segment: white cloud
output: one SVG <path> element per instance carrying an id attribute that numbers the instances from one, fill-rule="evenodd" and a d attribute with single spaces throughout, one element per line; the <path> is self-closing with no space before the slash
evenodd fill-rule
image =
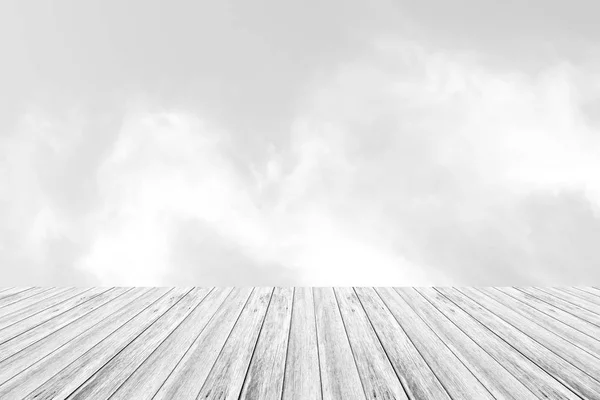
<path id="1" fill-rule="evenodd" d="M 388 39 L 378 43 L 370 54 L 344 66 L 305 99 L 288 132 L 289 147 L 271 147 L 261 163 L 239 165 L 231 156 L 231 146 L 241 139 L 240 133 L 223 131 L 210 124 L 210 115 L 179 108 L 157 109 L 141 105 L 125 110 L 122 122 L 78 179 L 63 178 L 87 161 L 77 157 L 92 138 L 79 128 L 86 116 L 75 114 L 58 121 L 39 114 L 25 120 L 11 136 L 3 138 L 0 163 L 3 239 L 21 246 L 18 252 L 9 245 L 0 246 L 4 260 L 29 260 L 42 270 L 59 238 L 73 244 L 72 257 L 59 262 L 95 277 L 100 284 L 153 285 L 181 282 L 175 275 L 203 277 L 197 284 L 222 284 L 226 279 L 214 272 L 219 269 L 243 276 L 256 285 L 287 267 L 281 282 L 299 285 L 388 285 L 545 283 L 563 279 L 581 279 L 595 260 L 583 261 L 577 253 L 591 254 L 592 248 L 576 244 L 598 233 L 596 216 L 587 209 L 600 205 L 600 153 L 598 130 L 584 115 L 582 106 L 600 95 L 588 83 L 599 79 L 584 66 L 565 64 L 551 66 L 537 76 L 495 71 L 483 65 L 475 55 L 433 51 L 417 44 Z M 55 181 L 71 183 L 70 202 L 60 202 L 66 184 L 53 186 Z M 75 202 L 85 196 L 88 206 L 73 211 Z M 564 267 L 572 261 L 581 264 L 575 271 Z M 186 225 L 189 221 L 201 224 L 201 228 Z M 204 248 L 200 255 L 188 247 Z M 559 257 L 551 251 L 563 249 Z M 227 269 L 231 261 L 237 269 Z"/>

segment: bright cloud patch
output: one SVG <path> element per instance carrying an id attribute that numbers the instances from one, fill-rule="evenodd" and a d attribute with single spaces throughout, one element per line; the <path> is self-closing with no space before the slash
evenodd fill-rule
<path id="1" fill-rule="evenodd" d="M 343 67 L 306 97 L 290 127 L 285 147 L 271 147 L 264 159 L 253 164 L 234 159 L 236 152 L 244 152 L 238 132 L 224 132 L 210 124 L 210 115 L 167 107 L 158 111 L 145 107 L 129 109 L 105 133 L 86 134 L 85 116 L 77 114 L 59 120 L 36 114 L 24 119 L 14 132 L 1 139 L 0 164 L 2 216 L 0 262 L 25 263 L 34 271 L 60 271 L 104 284 L 135 285 L 187 284 L 210 285 L 279 285 L 578 284 L 600 279 L 600 255 L 595 244 L 600 237 L 600 179 L 600 138 L 590 105 L 600 97 L 596 77 L 584 66 L 563 64 L 551 66 L 537 76 L 489 70 L 474 56 L 433 51 L 402 41 L 379 42 L 372 53 Z M 16 282 L 21 275 L 8 275 Z"/>

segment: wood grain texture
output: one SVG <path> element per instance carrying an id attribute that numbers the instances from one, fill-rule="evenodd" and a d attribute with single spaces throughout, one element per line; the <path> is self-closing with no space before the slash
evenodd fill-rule
<path id="1" fill-rule="evenodd" d="M 198 395 L 198 399 L 237 399 L 240 395 L 248 368 L 272 297 L 273 289 L 269 288 L 256 288 L 222 349 Z"/>
<path id="2" fill-rule="evenodd" d="M 13 299 L 21 297 L 24 295 L 26 296 L 31 291 L 40 288 L 32 287 L 15 287 L 17 288 L 8 289 L 1 293 L 0 294 L 0 307 L 4 307 L 13 303 Z"/>
<path id="3" fill-rule="evenodd" d="M 583 350 L 573 345 L 565 339 L 553 332 L 534 324 L 531 320 L 508 308 L 503 306 L 495 300 L 489 301 L 489 298 L 473 288 L 460 288 L 461 292 L 465 294 L 510 324 L 519 328 L 524 333 L 568 362 L 583 371 L 585 371 L 593 377 L 600 377 L 600 364 L 597 358 Z"/>
<path id="4" fill-rule="evenodd" d="M 90 289 L 85 289 L 74 292 L 64 292 L 58 295 L 56 299 L 61 301 L 60 302 L 30 316 L 21 318 L 21 311 L 11 314 L 14 318 L 14 322 L 0 330 L 0 343 L 3 343 L 27 331 L 45 323 L 71 309 L 109 290 L 108 288 L 92 288 Z"/>
<path id="5" fill-rule="evenodd" d="M 8 356 L 0 364 L 0 382 L 5 382 L 19 372 L 24 370 L 46 357 L 63 346 L 67 345 L 75 338 L 92 328 L 98 328 L 100 323 L 113 315 L 115 311 L 120 309 L 132 301 L 139 299 L 143 301 L 139 296 L 148 291 L 133 288 L 122 295 L 113 298 L 79 319 L 52 332 L 46 332 L 42 329 L 34 329 L 18 337 L 18 339 L 6 343 L 7 347 L 2 347 L 3 354 Z M 23 349 L 16 352 L 20 347 L 22 339 L 32 334 L 38 340 Z"/>
<path id="6" fill-rule="evenodd" d="M 275 288 L 270 303 L 246 377 L 240 398 L 247 399 L 279 400 L 282 395 L 283 380 L 285 375 L 285 369 L 293 300 L 293 288 Z"/>
<path id="7" fill-rule="evenodd" d="M 10 297 L 7 301 L 3 301 L 0 307 L 0 314 L 5 315 L 11 313 L 15 307 L 22 308 L 30 304 L 35 303 L 37 298 L 47 292 L 52 292 L 53 288 L 36 287 L 25 291 L 17 293 Z M 33 297 L 33 302 L 31 300 Z"/>
<path id="8" fill-rule="evenodd" d="M 444 288 L 436 289 L 470 315 L 484 325 L 492 332 L 500 337 L 536 364 L 573 391 L 586 398 L 598 398 L 600 394 L 600 383 L 587 373 L 577 368 L 529 336 L 477 302 L 456 289 Z"/>
<path id="9" fill-rule="evenodd" d="M 0 316 L 6 316 L 13 313 L 28 307 L 35 305 L 41 305 L 53 296 L 66 289 L 54 288 L 48 288 L 45 290 L 38 292 L 32 296 L 22 301 L 19 301 L 10 305 L 3 307 L 0 311 Z"/>
<path id="10" fill-rule="evenodd" d="M 293 307 L 291 315 L 291 323 L 284 380 L 282 400 L 321 400 L 321 384 L 315 315 L 312 289 L 304 287 L 297 287 L 294 292 Z"/>
<path id="11" fill-rule="evenodd" d="M 366 399 L 364 391 L 337 303 L 334 292 L 332 288 L 313 288 L 313 295 L 316 308 L 317 342 L 319 353 L 322 388 L 323 400 L 336 399 Z"/>
<path id="12" fill-rule="evenodd" d="M 220 288 L 212 291 L 203 301 L 185 320 L 143 363 L 118 389 L 111 397 L 111 400 L 117 400 L 150 399 L 155 395 L 195 340 L 204 330 L 206 326 L 213 318 L 224 302 L 232 292 L 232 288 Z"/>
<path id="13" fill-rule="evenodd" d="M 570 287 L 573 289 L 582 292 L 586 293 L 600 299 L 600 291 L 597 290 L 592 287 L 584 287 L 579 286 L 575 287 Z"/>
<path id="14" fill-rule="evenodd" d="M 378 288 L 377 291 L 403 329 L 407 334 L 425 360 L 430 365 L 449 394 L 454 398 L 494 399 L 491 394 L 445 345 L 405 301 L 401 297 L 398 292 L 391 288 Z"/>
<path id="15" fill-rule="evenodd" d="M 600 297 L 590 293 L 583 288 L 573 287 L 561 287 L 556 289 L 570 294 L 586 301 L 592 304 L 596 307 L 596 311 L 600 309 Z"/>
<path id="16" fill-rule="evenodd" d="M 494 299 L 505 306 L 512 309 L 541 327 L 551 331 L 567 340 L 574 345 L 586 351 L 597 358 L 600 356 L 600 342 L 591 336 L 586 334 L 570 325 L 569 322 L 576 326 L 583 321 L 570 321 L 570 318 L 576 319 L 569 314 L 557 309 L 548 309 L 547 304 L 543 303 L 540 305 L 531 304 L 520 299 L 523 293 L 511 288 L 504 288 L 503 290 L 489 289 L 478 289 L 486 295 Z M 561 315 L 562 312 L 567 315 Z M 511 297 L 514 293 L 515 297 Z"/>
<path id="17" fill-rule="evenodd" d="M 397 290 L 400 295 L 426 323 L 430 328 L 444 343 L 452 352 L 487 389 L 496 398 L 511 399 L 515 400 L 526 399 L 532 400 L 537 399 L 535 395 L 473 340 L 465 334 L 413 288 L 401 288 Z"/>
<path id="18" fill-rule="evenodd" d="M 156 394 L 152 399 L 196 399 L 199 392 L 237 321 L 250 298 L 251 294 L 255 294 L 252 301 L 256 303 L 256 296 L 260 296 L 256 291 L 249 288 L 236 288 L 227 299 L 226 304 L 218 310 L 214 317 L 196 339 Z"/>
<path id="19" fill-rule="evenodd" d="M 576 316 L 571 313 L 560 308 L 555 307 L 548 303 L 529 293 L 521 288 L 497 288 L 511 297 L 519 300 L 524 304 L 554 318 L 575 329 L 593 338 L 600 337 L 600 327 L 590 323 Z"/>
<path id="20" fill-rule="evenodd" d="M 122 288 L 116 288 L 107 291 L 71 309 L 64 313 L 20 334 L 19 336 L 0 344 L 0 363 L 20 351 L 61 329 L 85 315 L 96 308 L 110 301 L 123 294 L 130 289 Z M 72 328 L 68 332 L 73 333 Z"/>
<path id="21" fill-rule="evenodd" d="M 400 326 L 391 312 L 373 288 L 354 288 L 373 327 L 405 390 L 413 399 L 432 399 L 449 400 L 450 397 L 430 367 L 423 358 L 406 333 Z"/>
<path id="22" fill-rule="evenodd" d="M 0 313 L 0 330 L 5 328 L 25 319 L 33 316 L 77 294 L 85 291 L 87 289 L 69 288 L 64 288 L 52 292 L 49 297 L 44 299 L 44 301 L 35 303 L 29 305 L 12 311 L 8 313 Z"/>
<path id="23" fill-rule="evenodd" d="M 342 399 L 455 400 L 459 399 L 558 400 L 600 399 L 600 290 L 592 287 L 520 288 L 249 288 L 65 288 L 16 287 L 0 289 L 0 380 L 0 400 L 9 399 L 123 399 L 256 399 L 309 400 Z"/>
<path id="24" fill-rule="evenodd" d="M 51 378 L 100 342 L 123 325 L 145 310 L 159 299 L 165 296 L 170 289 L 157 288 L 150 291 L 137 301 L 119 309 L 114 309 L 114 313 L 108 318 L 101 321 L 91 329 L 79 336 L 68 342 L 64 342 L 58 349 L 26 369 L 17 373 L 10 379 L 0 385 L 0 398 L 22 398 Z M 55 338 L 58 342 L 61 338 Z"/>
<path id="25" fill-rule="evenodd" d="M 349 340 L 364 389 L 365 394 L 368 399 L 388 399 L 409 400 L 391 364 L 355 292 L 353 288 L 334 288 L 335 293 Z"/>
<path id="26" fill-rule="evenodd" d="M 534 393 L 541 399 L 566 399 L 575 400 L 580 398 L 559 382 L 546 371 L 530 360 L 508 342 L 503 339 L 476 318 L 467 313 L 456 304 L 433 288 L 416 288 L 418 292 L 457 326 L 466 335 L 476 342 L 499 363 L 501 364 Z"/>
<path id="27" fill-rule="evenodd" d="M 572 303 L 563 299 L 558 295 L 553 293 L 549 293 L 538 288 L 518 288 L 519 290 L 532 295 L 552 306 L 567 312 L 578 318 L 588 322 L 600 328 L 600 315 L 599 315 L 580 306 Z"/>
<path id="28" fill-rule="evenodd" d="M 115 348 L 120 349 L 116 355 L 110 359 L 81 385 L 69 395 L 67 399 L 78 400 L 112 395 L 118 388 L 144 361 L 185 319 L 202 301 L 211 290 L 206 288 L 194 288 L 179 300 L 162 315 L 151 323 L 144 331 L 127 343 L 127 340 L 123 340 L 123 332 L 116 336 L 122 344 L 116 346 L 112 344 L 108 348 Z M 101 366 L 103 354 L 96 354 L 93 361 Z M 71 372 L 71 380 L 76 380 Z M 91 363 L 85 362 L 86 367 Z"/>
<path id="29" fill-rule="evenodd" d="M 600 306 L 579 296 L 574 295 L 560 288 L 545 288 L 535 288 L 538 290 L 545 292 L 558 298 L 573 305 L 595 314 L 600 322 Z"/>
<path id="30" fill-rule="evenodd" d="M 65 399 L 107 362 L 117 355 L 130 343 L 184 298 L 189 292 L 191 288 L 175 288 L 150 306 L 122 325 L 86 351 L 76 359 L 71 362 L 50 380 L 41 385 L 24 397 L 26 399 L 51 400 Z"/>

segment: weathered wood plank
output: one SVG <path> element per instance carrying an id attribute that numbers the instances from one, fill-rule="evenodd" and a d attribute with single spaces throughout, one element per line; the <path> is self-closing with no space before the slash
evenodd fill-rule
<path id="1" fill-rule="evenodd" d="M 551 294 L 536 288 L 519 288 L 516 289 L 532 295 L 554 307 L 561 309 L 573 315 L 598 327 L 600 327 L 600 315 L 594 313 L 576 305 L 564 300 L 553 294 Z"/>
<path id="2" fill-rule="evenodd" d="M 41 294 L 48 291 L 53 288 L 41 287 L 35 287 L 28 290 L 12 295 L 8 300 L 3 301 L 0 305 L 0 314 L 5 315 L 12 311 L 6 311 L 11 306 L 13 306 L 18 303 L 23 302 L 32 297 Z"/>
<path id="3" fill-rule="evenodd" d="M 524 355 L 572 390 L 585 398 L 595 398 L 600 396 L 600 384 L 594 378 L 563 359 L 499 316 L 479 303 L 455 289 L 439 288 L 437 290 L 485 326 L 491 331 L 513 346 Z"/>
<path id="4" fill-rule="evenodd" d="M 408 288 L 404 289 L 342 288 L 227 288 L 223 289 L 115 288 L 31 288 L 0 288 L 0 358 L 0 399 L 170 399 L 278 399 L 286 400 L 361 399 L 529 399 L 577 400 L 600 397 L 600 290 L 590 287 L 534 288 Z"/>
<path id="5" fill-rule="evenodd" d="M 98 351 L 95 355 L 91 354 L 90 360 L 101 367 L 78 387 L 73 385 L 77 389 L 68 395 L 68 399 L 77 400 L 105 397 L 110 397 L 118 388 L 142 363 L 185 319 L 202 301 L 211 290 L 206 288 L 194 288 L 186 294 L 162 315 L 148 326 L 145 330 L 123 347 L 121 351 L 113 357 L 104 362 L 103 352 Z M 86 376 L 78 373 L 84 368 L 89 368 L 89 362 L 76 362 L 69 366 L 70 372 L 78 371 L 75 375 L 71 372 L 69 380 L 79 382 L 78 376 L 82 376 L 82 380 Z M 106 349 L 121 348 L 112 344 Z"/>
<path id="6" fill-rule="evenodd" d="M 67 366 L 129 321 L 135 323 L 140 319 L 135 317 L 148 310 L 152 311 L 156 310 L 156 302 L 165 296 L 172 289 L 156 288 L 143 295 L 139 300 L 119 309 L 116 309 L 113 315 L 101 321 L 91 329 L 60 347 L 55 351 L 0 385 L 0 398 L 23 398 L 29 393 L 37 388 Z"/>
<path id="7" fill-rule="evenodd" d="M 429 399 L 450 400 L 450 397 L 438 379 L 393 315 L 373 288 L 356 287 L 355 290 L 364 309 L 394 368 L 405 389 L 412 399 Z"/>
<path id="8" fill-rule="evenodd" d="M 99 298 L 104 297 L 104 303 L 79 319 L 52 332 L 40 331 L 36 328 L 18 337 L 15 348 L 9 347 L 13 342 L 7 342 L 7 347 L 0 349 L 6 357 L 0 364 L 0 382 L 5 382 L 22 371 L 64 346 L 71 346 L 70 341 L 88 330 L 88 329 L 98 327 L 101 322 L 110 317 L 119 309 L 142 295 L 147 289 L 132 289 L 120 296 L 112 297 L 102 295 L 92 300 L 93 303 Z M 22 338 L 31 333 L 36 336 L 36 341 L 20 351 L 15 352 L 20 346 Z M 38 339 L 38 335 L 43 337 Z"/>
<path id="9" fill-rule="evenodd" d="M 543 328 L 535 324 L 529 319 L 493 300 L 472 288 L 462 288 L 459 290 L 495 314 L 520 330 L 565 360 L 594 377 L 600 377 L 600 365 L 597 358 L 582 350 L 553 332 Z"/>
<path id="10" fill-rule="evenodd" d="M 315 315 L 313 298 L 311 288 L 299 287 L 294 291 L 289 340 L 282 400 L 321 400 L 321 386 Z"/>
<path id="11" fill-rule="evenodd" d="M 475 342 L 448 319 L 435 307 L 424 298 L 413 288 L 400 288 L 396 290 L 400 295 L 424 321 L 429 327 L 446 345 L 452 352 L 487 389 L 496 398 L 519 400 L 524 399 L 534 400 L 538 398 L 525 386 Z"/>
<path id="12" fill-rule="evenodd" d="M 215 314 L 232 292 L 232 288 L 220 288 L 212 291 L 202 302 L 183 322 L 165 341 L 160 344 L 156 349 L 117 390 L 109 399 L 114 400 L 121 400 L 150 399 L 154 396 L 192 344 L 205 328 L 209 321 L 214 320 Z"/>
<path id="13" fill-rule="evenodd" d="M 391 364 L 355 292 L 353 288 L 336 288 L 334 289 L 351 347 L 362 382 L 367 399 L 408 399 L 404 389 Z"/>
<path id="14" fill-rule="evenodd" d="M 569 312 L 554 306 L 525 291 L 524 288 L 502 288 L 501 290 L 512 297 L 519 300 L 527 305 L 545 313 L 546 314 L 591 337 L 600 337 L 600 327 L 599 327 L 576 316 Z"/>
<path id="15" fill-rule="evenodd" d="M 239 319 L 250 299 L 252 293 L 254 305 L 261 294 L 250 288 L 235 288 L 222 306 L 196 339 L 156 394 L 152 400 L 169 399 L 187 400 L 196 399 L 199 392 L 220 353 L 234 326 Z"/>
<path id="16" fill-rule="evenodd" d="M 577 291 L 582 291 L 591 295 L 597 298 L 600 298 L 600 291 L 597 290 L 592 287 L 587 287 L 578 286 L 572 288 L 579 290 Z"/>
<path id="17" fill-rule="evenodd" d="M 40 325 L 73 308 L 108 290 L 108 288 L 93 288 L 89 289 L 85 289 L 79 292 L 65 293 L 63 298 L 62 292 L 59 296 L 62 301 L 35 314 L 21 319 L 21 311 L 11 314 L 16 321 L 0 330 L 0 344 L 5 342 Z"/>
<path id="18" fill-rule="evenodd" d="M 580 348 L 597 357 L 600 356 L 600 341 L 590 336 L 575 328 L 581 328 L 584 322 L 561 310 L 553 308 L 546 303 L 540 301 L 541 304 L 535 304 L 534 299 L 528 299 L 524 293 L 512 288 L 490 289 L 480 289 L 481 292 L 494 299 L 505 306 L 510 308 L 541 327 L 557 334 Z M 570 321 L 571 318 L 576 321 Z M 561 315 L 563 313 L 567 315 Z"/>
<path id="19" fill-rule="evenodd" d="M 573 305 L 580 308 L 593 313 L 597 315 L 598 320 L 600 321 L 600 307 L 594 303 L 580 297 L 567 292 L 558 288 L 549 288 L 546 287 L 542 288 L 538 288 L 538 290 L 545 292 Z"/>
<path id="20" fill-rule="evenodd" d="M 20 294 L 28 292 L 32 290 L 36 289 L 36 287 L 13 287 L 15 288 L 10 288 L 1 293 L 0 294 L 0 307 L 2 307 L 6 305 L 11 303 L 13 298 L 20 295 Z"/>
<path id="21" fill-rule="evenodd" d="M 594 304 L 595 307 L 597 307 L 597 310 L 600 309 L 600 297 L 590 293 L 582 289 L 586 288 L 572 287 L 561 287 L 557 290 L 563 291 L 577 297 L 585 300 L 590 303 Z"/>
<path id="22" fill-rule="evenodd" d="M 313 294 L 316 310 L 316 319 L 322 388 L 323 400 L 336 399 L 366 399 L 365 395 L 357 368 L 337 303 L 334 292 L 332 288 L 313 288 Z"/>
<path id="23" fill-rule="evenodd" d="M 444 344 L 404 300 L 400 296 L 398 292 L 391 288 L 377 288 L 378 292 L 398 322 L 409 337 L 425 360 L 432 368 L 450 395 L 454 398 L 494 399 L 492 395 Z"/>
<path id="24" fill-rule="evenodd" d="M 540 399 L 563 399 L 576 400 L 580 398 L 568 389 L 547 372 L 522 354 L 514 347 L 499 336 L 485 325 L 459 307 L 459 306 L 433 288 L 417 288 L 416 290 L 468 336 L 475 341 L 492 357 L 501 364 Z"/>
<path id="25" fill-rule="evenodd" d="M 39 325 L 27 331 L 12 339 L 0 344 L 0 361 L 7 359 L 18 352 L 37 342 L 43 338 L 64 327 L 81 317 L 85 315 L 95 308 L 112 300 L 130 289 L 120 288 L 107 291 L 73 308 L 62 314 Z"/>
<path id="26" fill-rule="evenodd" d="M 106 363 L 120 352 L 137 337 L 145 331 L 177 304 L 190 292 L 191 288 L 173 288 L 169 293 L 114 331 L 108 336 L 87 351 L 43 384 L 27 395 L 24 399 L 36 399 L 57 400 L 66 398 Z"/>
<path id="27" fill-rule="evenodd" d="M 246 305 L 232 331 L 198 395 L 199 399 L 217 399 L 230 400 L 239 398 L 255 346 L 272 297 L 273 289 L 269 288 L 257 288 Z"/>
<path id="28" fill-rule="evenodd" d="M 79 293 L 83 293 L 86 289 L 70 288 L 63 288 L 52 292 L 50 297 L 47 298 L 42 302 L 35 303 L 25 307 L 10 312 L 5 314 L 0 314 L 0 330 L 41 312 Z"/>
<path id="29" fill-rule="evenodd" d="M 279 400 L 282 395 L 283 379 L 285 375 L 285 368 L 293 299 L 293 288 L 278 288 L 274 290 L 264 323 L 244 382 L 240 399 L 252 399 Z"/>
<path id="30" fill-rule="evenodd" d="M 0 310 L 0 315 L 4 316 L 8 315 L 35 304 L 39 304 L 46 301 L 54 295 L 62 291 L 62 289 L 50 288 L 45 288 L 47 289 L 38 292 L 28 298 L 14 303 L 3 307 Z"/>

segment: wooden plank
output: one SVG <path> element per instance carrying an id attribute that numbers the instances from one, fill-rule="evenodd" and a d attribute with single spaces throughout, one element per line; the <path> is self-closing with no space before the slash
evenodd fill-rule
<path id="1" fill-rule="evenodd" d="M 107 291 L 75 307 L 70 310 L 31 329 L 10 340 L 0 344 L 0 362 L 8 358 L 32 344 L 60 329 L 81 317 L 100 305 L 110 301 L 130 289 L 117 288 L 116 289 Z"/>
<path id="2" fill-rule="evenodd" d="M 513 347 L 511 342 L 507 342 L 483 324 L 433 288 L 417 288 L 416 290 L 428 301 L 441 312 L 469 337 L 478 343 L 486 352 L 515 376 L 524 385 L 540 399 L 560 399 L 579 400 L 580 398 L 568 389 L 543 369 L 522 354 L 517 348 Z"/>
<path id="3" fill-rule="evenodd" d="M 21 293 L 30 291 L 36 288 L 34 287 L 16 287 L 14 288 L 5 290 L 4 292 L 0 293 L 0 307 L 11 303 L 11 301 L 14 297 L 19 295 Z"/>
<path id="4" fill-rule="evenodd" d="M 9 291 L 15 288 L 13 287 L 0 287 L 0 296 L 2 296 L 4 292 Z"/>
<path id="5" fill-rule="evenodd" d="M 596 337 L 600 337 L 600 328 L 566 311 L 556 307 L 523 290 L 525 288 L 501 288 L 501 291 L 542 312 L 585 334 L 594 338 Z"/>
<path id="6" fill-rule="evenodd" d="M 69 298 L 83 292 L 88 289 L 72 288 L 64 288 L 52 293 L 50 297 L 46 298 L 43 302 L 35 303 L 23 308 L 13 311 L 8 314 L 0 316 L 0 330 L 38 314 L 43 311 L 64 301 Z"/>
<path id="7" fill-rule="evenodd" d="M 520 330 L 562 358 L 591 376 L 600 377 L 600 364 L 596 358 L 585 351 L 575 346 L 555 333 L 539 326 L 535 324 L 529 319 L 493 300 L 472 288 L 462 288 L 459 290 L 495 314 Z"/>
<path id="8" fill-rule="evenodd" d="M 39 399 L 53 400 L 66 399 L 81 385 L 105 364 L 123 350 L 136 338 L 144 332 L 184 299 L 192 288 L 174 288 L 167 295 L 161 298 L 154 304 L 120 327 L 68 365 L 50 379 L 26 396 L 25 399 Z"/>
<path id="9" fill-rule="evenodd" d="M 261 295 L 250 288 L 235 288 L 225 302 L 191 346 L 153 398 L 153 400 L 166 399 L 196 399 L 201 388 L 212 368 L 234 326 L 239 319 L 243 310 L 250 299 L 251 293 L 254 294 L 253 303 L 256 304 L 256 298 Z"/>
<path id="10" fill-rule="evenodd" d="M 600 327 L 600 315 L 594 313 L 576 305 L 562 299 L 554 294 L 551 294 L 536 288 L 516 288 L 519 290 L 532 295 L 556 308 L 563 310 L 573 315 L 598 327 Z"/>
<path id="11" fill-rule="evenodd" d="M 98 295 L 108 290 L 108 288 L 93 288 L 86 289 L 78 293 L 65 293 L 64 296 L 71 296 L 58 303 L 35 314 L 26 318 L 21 319 L 14 323 L 0 330 L 0 344 L 1 344 L 34 328 L 85 302 Z M 16 319 L 20 318 L 20 311 L 12 314 Z"/>
<path id="12" fill-rule="evenodd" d="M 353 288 L 335 288 L 334 292 L 341 312 L 342 318 L 361 379 L 365 394 L 368 399 L 408 399 L 404 389 L 391 364 L 355 292 Z"/>
<path id="13" fill-rule="evenodd" d="M 206 379 L 197 398 L 208 399 L 238 399 L 240 395 L 251 358 L 267 312 L 273 291 L 271 288 L 257 288 L 246 305 L 239 319 L 235 325 L 221 352 Z"/>
<path id="14" fill-rule="evenodd" d="M 452 398 L 495 399 L 492 395 L 444 344 L 404 300 L 400 296 L 398 292 L 391 288 L 378 288 L 377 291 L 403 329 L 407 334 L 425 360 L 430 366 Z"/>
<path id="15" fill-rule="evenodd" d="M 274 290 L 261 332 L 245 379 L 240 398 L 247 399 L 279 400 L 282 396 L 283 380 L 284 378 L 293 300 L 293 288 L 278 288 Z"/>
<path id="16" fill-rule="evenodd" d="M 219 308 L 223 306 L 224 302 L 232 292 L 231 288 L 214 289 L 202 302 L 183 322 L 141 365 L 118 389 L 109 399 L 114 400 L 120 400 L 151 399 L 156 393 L 182 358 L 193 342 L 201 333 L 205 327 L 214 317 Z"/>
<path id="17" fill-rule="evenodd" d="M 89 302 L 94 302 L 99 298 L 104 297 L 104 303 L 100 305 L 92 311 L 79 319 L 52 332 L 47 332 L 46 335 L 27 347 L 17 352 L 12 351 L 13 349 L 9 347 L 2 349 L 7 356 L 0 364 L 0 382 L 5 382 L 17 374 L 49 355 L 63 346 L 70 346 L 70 341 L 84 333 L 89 329 L 100 325 L 99 324 L 112 316 L 115 312 L 138 298 L 149 290 L 145 289 L 133 289 L 128 291 L 124 294 L 115 298 L 106 297 L 101 295 Z M 19 344 L 22 337 L 30 332 L 28 332 L 19 337 L 16 343 Z M 46 332 L 39 332 L 42 335 Z"/>
<path id="18" fill-rule="evenodd" d="M 57 350 L 23 371 L 19 372 L 10 379 L 0 385 L 0 398 L 23 398 L 29 393 L 37 388 L 67 366 L 128 322 L 135 322 L 141 318 L 147 317 L 147 313 L 155 310 L 162 304 L 158 300 L 165 299 L 170 289 L 156 288 L 143 295 L 136 301 L 120 309 L 116 309 L 112 316 L 101 321 L 91 329 L 67 343 L 65 343 Z"/>
<path id="19" fill-rule="evenodd" d="M 566 292 L 572 295 L 576 296 L 589 302 L 600 308 L 600 296 L 592 294 L 585 290 L 583 290 L 587 288 L 573 287 L 560 287 L 559 290 Z"/>
<path id="20" fill-rule="evenodd" d="M 511 288 L 490 288 L 486 289 L 480 289 L 484 294 L 494 299 L 505 306 L 510 308 L 541 327 L 553 332 L 596 357 L 600 356 L 600 341 L 584 333 L 585 328 L 581 328 L 584 322 L 561 310 L 552 307 L 536 298 L 528 299 L 526 294 L 515 289 Z M 539 301 L 542 304 L 536 304 L 535 301 Z M 561 315 L 562 312 L 567 315 Z"/>
<path id="21" fill-rule="evenodd" d="M 89 357 L 85 357 L 70 365 L 64 374 L 69 376 L 70 385 L 76 389 L 67 396 L 72 400 L 77 400 L 93 398 L 110 397 L 118 388 L 143 362 L 197 307 L 212 289 L 204 288 L 194 288 L 151 324 L 145 330 L 123 347 L 113 343 L 105 348 L 111 351 L 115 348 L 122 349 L 113 358 L 103 356 L 105 352 L 95 348 L 90 352 Z M 94 367 L 90 366 L 90 361 L 97 366 L 102 366 L 86 380 L 90 372 L 82 373 L 83 370 L 93 371 Z M 70 389 L 62 389 L 62 393 L 67 394 Z"/>
<path id="22" fill-rule="evenodd" d="M 573 288 L 576 289 L 580 291 L 582 291 L 591 295 L 597 298 L 600 298 L 600 291 L 597 290 L 592 287 L 586 287 L 578 286 Z"/>
<path id="23" fill-rule="evenodd" d="M 496 398 L 519 400 L 524 399 L 536 400 L 537 396 L 533 393 L 473 340 L 452 323 L 449 319 L 423 297 L 414 288 L 401 288 L 397 290 L 399 294 L 453 353 L 486 388 Z"/>
<path id="24" fill-rule="evenodd" d="M 316 309 L 317 341 L 320 365 L 322 388 L 322 395 L 324 400 L 335 399 L 366 399 L 365 395 L 357 368 L 337 303 L 334 292 L 332 288 L 313 288 L 313 296 Z"/>
<path id="25" fill-rule="evenodd" d="M 3 301 L 0 305 L 0 314 L 5 315 L 11 311 L 6 311 L 8 307 L 19 303 L 25 301 L 31 297 L 48 291 L 53 288 L 41 287 L 35 287 L 28 290 L 12 295 L 8 300 Z"/>
<path id="26" fill-rule="evenodd" d="M 524 355 L 573 391 L 586 398 L 597 398 L 600 394 L 600 384 L 591 376 L 577 368 L 506 321 L 474 300 L 455 289 L 445 288 L 437 288 L 437 290 L 478 321 L 519 351 Z M 488 303 L 493 303 L 492 299 Z"/>
<path id="27" fill-rule="evenodd" d="M 283 389 L 282 400 L 321 400 L 321 387 L 315 315 L 313 298 L 311 288 L 299 287 L 294 290 L 293 307 L 291 315 L 291 324 Z"/>
<path id="28" fill-rule="evenodd" d="M 6 316 L 13 313 L 36 304 L 41 305 L 46 304 L 45 302 L 53 296 L 66 289 L 52 288 L 47 288 L 47 290 L 41 291 L 35 294 L 28 298 L 4 307 L 0 311 L 0 315 Z"/>
<path id="29" fill-rule="evenodd" d="M 395 370 L 405 389 L 412 399 L 429 399 L 450 400 L 450 397 L 438 379 L 393 315 L 373 288 L 357 288 L 355 290 L 362 305 Z"/>
<path id="30" fill-rule="evenodd" d="M 544 292 L 557 297 L 562 300 L 580 308 L 595 314 L 600 322 L 600 307 L 594 303 L 560 289 L 556 288 L 543 287 L 537 289 Z"/>

